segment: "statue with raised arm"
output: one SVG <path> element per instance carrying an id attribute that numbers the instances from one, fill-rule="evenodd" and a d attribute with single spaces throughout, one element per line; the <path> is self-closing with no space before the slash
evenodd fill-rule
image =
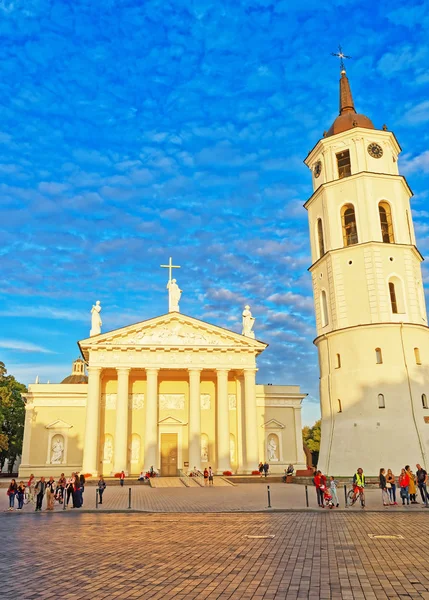
<path id="1" fill-rule="evenodd" d="M 242 335 L 250 338 L 255 339 L 255 334 L 252 330 L 254 325 L 255 318 L 252 315 L 249 305 L 246 305 L 242 313 Z"/>
<path id="2" fill-rule="evenodd" d="M 169 294 L 169 312 L 180 312 L 179 306 L 179 302 L 181 297 L 182 291 L 177 284 L 176 279 L 168 280 L 167 287 Z"/>
<path id="3" fill-rule="evenodd" d="M 101 308 L 100 302 L 101 301 L 97 300 L 95 305 L 92 306 L 91 315 L 91 326 L 90 335 L 91 337 L 100 334 L 101 332 L 102 321 L 100 316 Z"/>

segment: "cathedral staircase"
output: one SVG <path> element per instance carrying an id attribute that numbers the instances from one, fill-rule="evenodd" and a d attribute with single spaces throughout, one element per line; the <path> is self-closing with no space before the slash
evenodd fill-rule
<path id="1" fill-rule="evenodd" d="M 185 487 L 190 488 L 194 488 L 205 487 L 204 480 L 202 477 L 190 477 L 181 473 L 181 477 L 155 477 L 149 479 L 149 483 L 152 488 L 181 488 Z M 214 487 L 225 487 L 236 486 L 237 484 L 221 476 L 215 476 L 214 481 Z"/>

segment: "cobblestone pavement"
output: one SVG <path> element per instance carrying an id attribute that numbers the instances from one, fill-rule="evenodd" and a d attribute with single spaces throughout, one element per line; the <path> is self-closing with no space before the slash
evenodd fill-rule
<path id="1" fill-rule="evenodd" d="M 237 486 L 197 488 L 151 488 L 145 485 L 136 485 L 131 487 L 131 509 L 152 512 L 199 512 L 264 511 L 268 505 L 267 486 L 262 484 L 242 484 Z M 272 508 L 280 510 L 295 509 L 306 509 L 305 487 L 301 485 L 274 483 L 270 485 Z M 127 510 L 129 501 L 129 487 L 108 486 L 104 494 L 103 503 L 97 510 Z M 402 506 L 383 508 L 380 489 L 366 489 L 366 508 L 390 512 L 402 512 Z M 84 498 L 84 509 L 95 509 L 96 487 L 87 485 L 85 489 Z M 309 507 L 317 511 L 316 493 L 313 486 L 308 486 Z M 1 508 L 6 512 L 8 505 L 8 500 L 5 489 L 0 489 Z M 414 513 L 422 509 L 422 504 L 405 507 L 405 511 Z M 340 508 L 344 506 L 344 491 L 339 489 Z M 34 506 L 29 504 L 23 508 L 23 513 L 34 512 Z M 61 505 L 55 504 L 55 512 L 64 512 Z M 347 511 L 361 511 L 361 507 L 357 505 Z M 46 499 L 42 508 L 46 508 Z"/>
<path id="2" fill-rule="evenodd" d="M 106 514 L 100 513 L 32 514 L 19 519 L 12 514 L 0 514 L 0 528 L 3 542 L 0 547 L 0 597 L 4 600 L 19 598 L 25 600 L 54 598 L 95 600 L 120 598 L 163 599 L 264 599 L 277 600 L 301 598 L 320 599 L 358 599 L 429 598 L 428 543 L 429 526 L 426 513 L 398 513 L 330 512 L 317 513 L 231 514 Z M 405 539 L 371 539 L 368 534 L 396 534 L 402 535 Z"/>

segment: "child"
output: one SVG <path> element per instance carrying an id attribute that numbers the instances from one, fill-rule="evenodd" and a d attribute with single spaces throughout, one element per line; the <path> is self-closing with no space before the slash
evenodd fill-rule
<path id="1" fill-rule="evenodd" d="M 339 503 L 337 493 L 337 488 L 338 484 L 336 480 L 335 480 L 333 476 L 330 476 L 330 491 L 334 505 L 339 508 Z"/>
<path id="2" fill-rule="evenodd" d="M 212 469 L 210 465 L 209 470 L 209 486 L 214 484 L 213 470 Z"/>

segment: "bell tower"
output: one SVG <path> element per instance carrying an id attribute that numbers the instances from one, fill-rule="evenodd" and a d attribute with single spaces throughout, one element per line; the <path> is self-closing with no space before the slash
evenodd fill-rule
<path id="1" fill-rule="evenodd" d="M 312 261 L 310 269 L 314 295 L 317 335 L 315 342 L 319 353 L 322 436 L 318 467 L 326 473 L 338 476 L 350 476 L 361 466 L 367 475 L 377 475 L 380 467 L 391 468 L 396 474 L 405 464 L 429 466 L 429 333 L 420 264 L 423 258 L 417 248 L 410 205 L 411 190 L 398 169 L 398 156 L 401 150 L 395 135 L 386 128 L 376 129 L 369 118 L 356 112 L 348 78 L 342 62 L 339 86 L 339 114 L 330 128 L 310 152 L 304 162 L 312 172 L 313 193 L 304 205 L 308 212 Z"/>

